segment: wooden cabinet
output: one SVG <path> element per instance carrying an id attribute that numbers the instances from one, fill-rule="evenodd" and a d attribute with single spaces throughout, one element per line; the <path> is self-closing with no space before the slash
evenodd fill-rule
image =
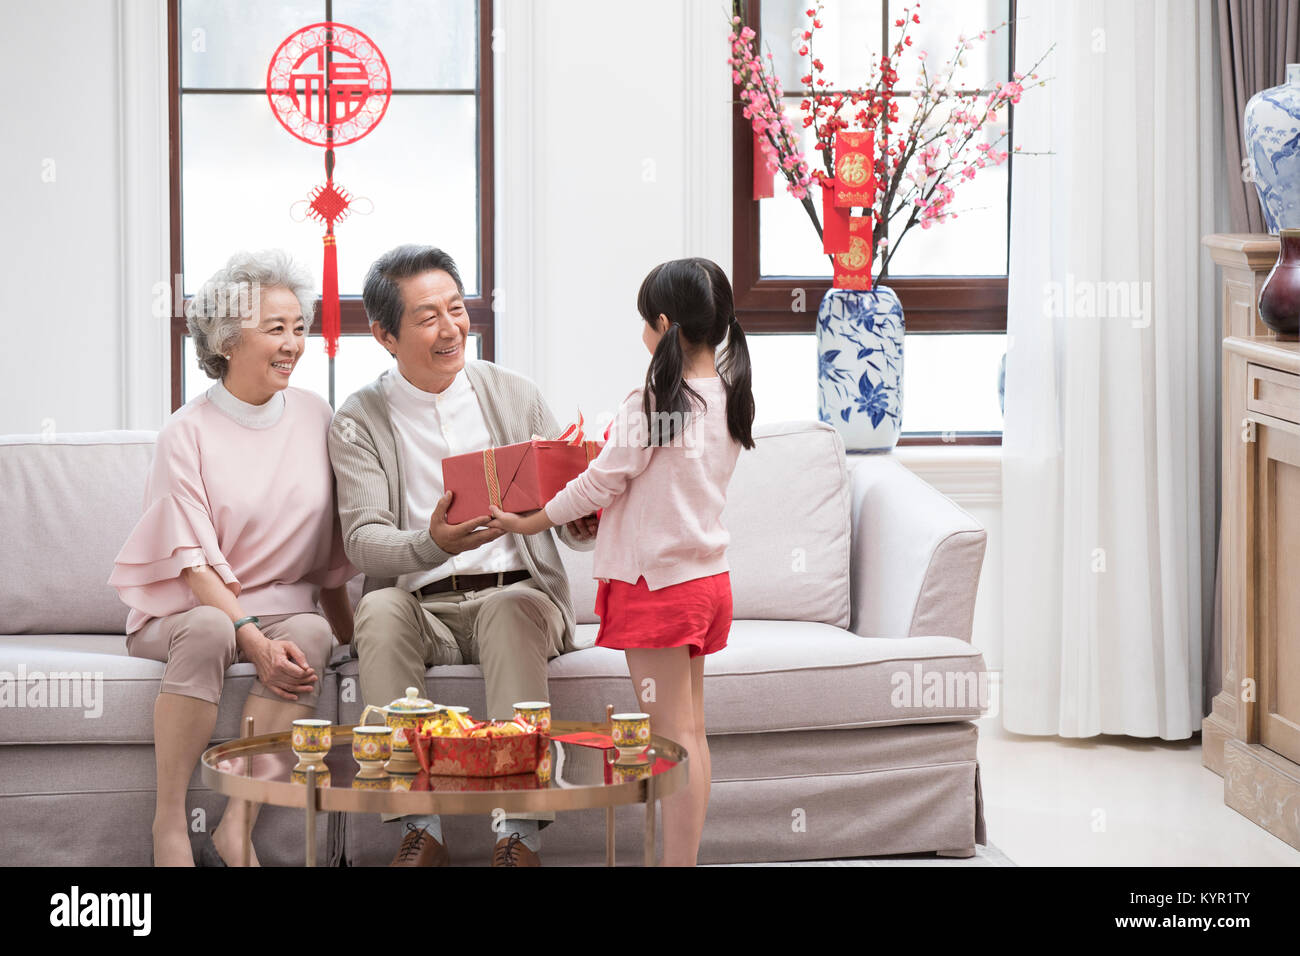
<path id="1" fill-rule="evenodd" d="M 1300 342 L 1275 337 L 1259 325 L 1255 302 L 1258 287 L 1274 261 L 1256 247 L 1252 262 L 1248 240 L 1258 248 L 1275 237 L 1210 237 L 1207 241 L 1224 270 L 1224 339 L 1221 401 L 1223 429 L 1220 595 L 1223 686 L 1202 726 L 1203 764 L 1224 776 L 1224 803 L 1300 850 Z"/>

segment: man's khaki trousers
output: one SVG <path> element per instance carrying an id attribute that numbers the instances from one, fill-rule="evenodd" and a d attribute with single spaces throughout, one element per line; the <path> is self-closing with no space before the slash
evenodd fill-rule
<path id="1" fill-rule="evenodd" d="M 548 700 L 547 661 L 558 655 L 563 639 L 563 614 L 531 577 L 508 585 L 477 590 L 454 590 L 423 597 L 394 586 L 364 594 L 355 613 L 355 642 L 363 703 L 383 706 L 404 695 L 408 687 L 417 687 L 424 696 L 427 667 L 451 664 L 480 664 L 484 675 L 488 713 L 488 719 L 511 719 L 516 701 Z M 520 814 L 514 818 L 553 819 L 555 814 Z M 435 701 L 440 704 L 456 704 L 460 701 Z"/>

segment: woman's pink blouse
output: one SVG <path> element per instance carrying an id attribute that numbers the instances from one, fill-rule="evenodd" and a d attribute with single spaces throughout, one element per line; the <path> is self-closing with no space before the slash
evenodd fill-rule
<path id="1" fill-rule="evenodd" d="M 125 631 L 131 635 L 152 619 L 190 610 L 199 603 L 180 573 L 184 568 L 208 564 L 230 586 L 245 614 L 278 614 L 315 611 L 318 589 L 339 587 L 357 573 L 344 555 L 326 441 L 332 410 L 318 395 L 298 388 L 284 389 L 285 407 L 277 422 L 264 428 L 239 424 L 202 395 L 175 412 L 158 435 L 154 460 L 145 488 L 144 513 L 118 555 L 109 582 L 131 609 Z"/>

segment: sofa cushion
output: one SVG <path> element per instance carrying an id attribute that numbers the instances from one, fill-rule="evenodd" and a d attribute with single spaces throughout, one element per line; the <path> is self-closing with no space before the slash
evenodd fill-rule
<path id="1" fill-rule="evenodd" d="M 760 425 L 754 428 L 755 449 L 741 452 L 729 489 L 722 519 L 732 538 L 727 552 L 733 591 L 734 616 L 739 619 L 821 622 L 839 627 L 850 626 L 850 545 L 851 503 L 843 443 L 833 426 L 811 420 Z M 591 576 L 592 553 L 559 548 L 570 581 L 576 620 L 581 624 L 598 622 L 593 612 L 596 585 Z"/>
<path id="2" fill-rule="evenodd" d="M 77 435 L 0 437 L 0 525 L 6 536 L 0 548 L 0 621 L 9 633 L 123 633 L 128 610 L 107 582 L 115 557 L 141 515 L 144 483 L 152 460 L 155 437 L 153 432 L 110 431 Z"/>
<path id="3" fill-rule="evenodd" d="M 124 635 L 62 634 L 13 635 L 0 638 L 0 745 L 48 743 L 153 743 L 153 709 L 164 670 L 162 662 L 127 656 Z M 228 669 L 212 740 L 228 740 L 240 734 L 239 720 L 245 700 L 257 676 L 254 665 L 241 662 Z M 322 678 L 317 715 L 334 721 L 337 716 L 338 686 L 335 671 L 330 668 Z"/>
<path id="4" fill-rule="evenodd" d="M 9 633 L 122 633 L 128 610 L 107 582 L 117 553 L 141 515 L 144 483 L 152 460 L 155 432 L 109 431 L 95 433 L 0 437 L 0 485 L 9 493 L 0 500 L 0 523 L 23 548 L 0 547 L 0 577 L 7 585 L 0 597 L 0 619 Z M 722 520 L 732 536 L 728 552 L 736 618 L 819 622 L 847 628 L 850 617 L 850 494 L 842 440 L 831 426 L 815 421 L 763 424 L 754 429 L 756 448 L 740 454 Z M 594 623 L 595 581 L 591 577 L 592 553 L 559 548 L 570 581 L 574 608 L 579 623 Z"/>
<path id="5" fill-rule="evenodd" d="M 837 627 L 813 622 L 734 621 L 728 647 L 706 659 L 706 721 L 710 735 L 866 727 L 965 720 L 981 717 L 979 696 L 984 665 L 981 653 L 966 642 L 951 637 L 862 638 Z M 606 703 L 620 710 L 637 708 L 623 652 L 592 646 L 551 660 L 548 693 L 555 719 L 603 720 Z M 477 664 L 433 667 L 426 680 L 427 696 L 438 703 L 464 705 L 480 716 L 486 706 L 482 673 Z M 358 720 L 362 707 L 356 688 L 357 662 L 349 659 L 339 671 L 342 693 L 340 721 Z M 578 625 L 586 641 L 594 640 L 595 625 Z"/>

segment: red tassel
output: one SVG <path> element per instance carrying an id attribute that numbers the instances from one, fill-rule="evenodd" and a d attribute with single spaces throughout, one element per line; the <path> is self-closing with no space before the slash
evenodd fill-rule
<path id="1" fill-rule="evenodd" d="M 327 354 L 332 360 L 337 353 L 341 327 L 341 317 L 338 290 L 336 241 L 330 224 L 324 239 L 324 259 L 322 285 L 321 332 L 325 340 Z"/>

